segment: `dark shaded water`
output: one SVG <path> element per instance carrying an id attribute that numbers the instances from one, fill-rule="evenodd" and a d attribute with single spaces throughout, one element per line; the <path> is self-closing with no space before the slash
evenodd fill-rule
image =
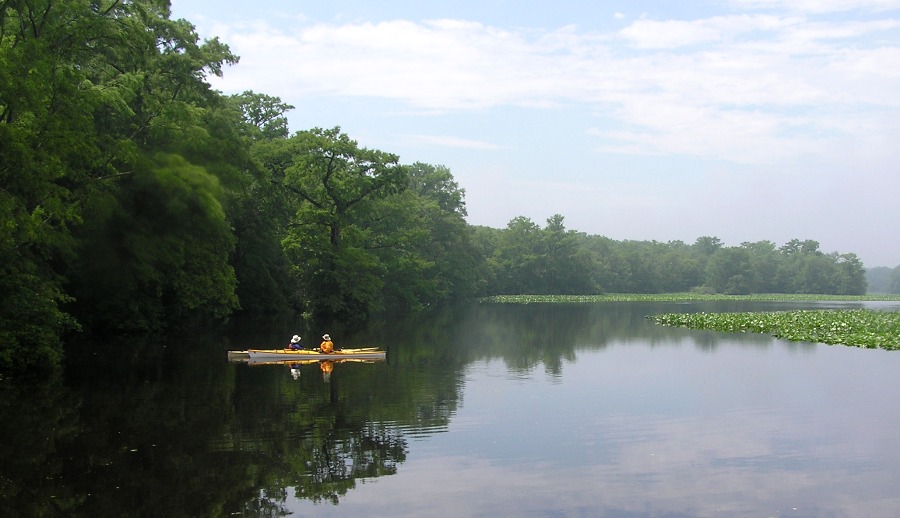
<path id="1" fill-rule="evenodd" d="M 194 329 L 168 344 L 92 344 L 71 361 L 65 376 L 30 384 L 0 380 L 0 509 L 10 516 L 368 516 L 900 516 L 900 435 L 900 353 L 782 341 L 759 335 L 735 335 L 667 328 L 651 324 L 644 316 L 659 312 L 793 309 L 811 304 L 681 304 L 611 303 L 561 305 L 478 305 L 353 332 L 327 329 L 342 347 L 386 346 L 387 363 L 337 363 L 327 375 L 319 364 L 256 366 L 226 362 L 225 350 L 280 345 L 296 331 L 289 323 L 242 323 L 225 334 Z M 897 304 L 873 303 L 866 306 L 897 310 Z"/>

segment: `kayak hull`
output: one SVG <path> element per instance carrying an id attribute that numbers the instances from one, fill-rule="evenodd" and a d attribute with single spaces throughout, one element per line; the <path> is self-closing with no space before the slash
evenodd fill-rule
<path id="1" fill-rule="evenodd" d="M 316 350 L 301 350 L 279 349 L 262 350 L 260 349 L 248 349 L 247 354 L 250 361 L 288 361 L 292 360 L 301 361 L 337 360 L 350 359 L 383 360 L 386 356 L 386 352 L 375 348 L 367 348 L 365 349 L 345 349 L 326 354 Z"/>

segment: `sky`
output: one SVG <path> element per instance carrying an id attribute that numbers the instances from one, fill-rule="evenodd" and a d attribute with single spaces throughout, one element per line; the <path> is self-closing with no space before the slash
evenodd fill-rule
<path id="1" fill-rule="evenodd" d="M 172 17 L 190 20 L 202 38 L 217 37 L 241 57 L 239 63 L 208 79 L 214 88 L 228 95 L 248 90 L 278 97 L 296 108 L 288 113 L 291 132 L 338 126 L 362 147 L 395 153 L 405 165 L 417 162 L 446 166 L 465 193 L 469 224 L 501 228 L 520 215 L 543 227 L 554 214 L 563 215 L 566 228 L 612 239 L 692 243 L 700 236 L 714 236 L 728 246 L 767 240 L 780 246 L 793 239 L 819 241 L 822 252 L 855 253 L 867 267 L 900 267 L 900 0 L 555 0 L 456 0 L 448 3 L 419 0 L 270 0 L 263 2 L 224 0 L 172 0 Z"/>

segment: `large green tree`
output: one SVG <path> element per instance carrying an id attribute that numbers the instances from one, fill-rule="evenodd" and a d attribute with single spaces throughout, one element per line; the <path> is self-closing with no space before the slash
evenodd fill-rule
<path id="1" fill-rule="evenodd" d="M 199 166 L 193 165 L 178 155 L 158 155 L 123 181 L 116 195 L 94 200 L 86 214 L 86 222 L 80 233 L 84 242 L 70 275 L 79 303 L 75 309 L 81 320 L 100 326 L 125 330 L 152 330 L 161 328 L 167 322 L 200 315 L 224 317 L 237 307 L 236 278 L 229 259 L 234 247 L 234 238 L 222 204 L 224 192 L 218 179 Z"/>
<path id="2" fill-rule="evenodd" d="M 135 150 L 117 171 L 117 181 L 107 187 L 105 194 L 88 199 L 85 225 L 78 233 L 82 250 L 69 275 L 73 281 L 73 293 L 79 300 L 74 310 L 97 326 L 144 330 L 163 327 L 167 321 L 192 315 L 226 316 L 237 306 L 235 274 L 230 262 L 235 243 L 225 205 L 229 192 L 243 188 L 242 171 L 231 165 L 246 163 L 234 150 L 242 149 L 236 133 L 223 132 L 210 112 L 224 101 L 205 81 L 207 73 L 220 74 L 222 65 L 238 60 L 217 39 L 200 43 L 192 25 L 184 20 L 169 20 L 168 2 L 132 2 L 124 5 L 117 19 L 123 40 L 102 49 L 109 58 L 97 64 L 97 75 L 91 80 L 104 88 L 108 82 L 118 86 L 120 111 L 109 121 L 94 113 L 95 124 L 116 128 L 116 137 Z M 209 155 L 207 149 L 219 150 L 219 155 Z M 106 271 L 98 265 L 110 265 Z"/>
<path id="3" fill-rule="evenodd" d="M 657 278 L 659 283 L 660 291 L 669 292 L 685 292 L 702 285 L 703 269 L 700 262 L 690 246 L 680 241 L 674 241 L 659 247 L 659 257 L 657 261 Z"/>
<path id="4" fill-rule="evenodd" d="M 574 231 L 566 230 L 563 215 L 556 214 L 546 220 L 546 225 L 543 229 L 529 218 L 523 217 L 514 218 L 500 234 L 488 260 L 492 285 L 487 289 L 499 294 L 589 294 L 598 292 L 597 273 L 594 258 L 584 245 L 583 236 Z"/>
<path id="5" fill-rule="evenodd" d="M 278 97 L 251 91 L 246 91 L 230 97 L 231 104 L 239 109 L 242 114 L 240 128 L 244 135 L 253 140 L 266 140 L 282 138 L 287 138 L 289 134 L 288 121 L 285 113 L 296 108 L 284 102 Z"/>
<path id="6" fill-rule="evenodd" d="M 311 312 L 324 315 L 361 317 L 381 308 L 384 266 L 372 249 L 387 237 L 371 226 L 371 213 L 380 200 L 403 191 L 407 186 L 407 174 L 396 155 L 360 146 L 339 128 L 315 129 L 299 132 L 287 139 L 269 141 L 256 149 L 258 159 L 265 165 L 272 180 L 282 187 L 288 196 L 284 210 L 292 215 L 283 244 L 303 291 L 301 298 Z"/>
<path id="7" fill-rule="evenodd" d="M 744 248 L 725 247 L 716 251 L 711 257 L 706 267 L 706 284 L 716 292 L 728 294 L 751 294 L 753 282 L 753 272 L 750 266 L 750 253 Z"/>
<path id="8" fill-rule="evenodd" d="M 0 366 L 11 367 L 56 363 L 60 356 L 59 338 L 72 322 L 60 307 L 69 300 L 65 281 L 81 247 L 90 248 L 90 235 L 74 236 L 73 231 L 85 218 L 85 207 L 119 195 L 122 179 L 156 175 L 153 157 L 170 145 L 195 136 L 200 107 L 216 97 L 205 81 L 207 73 L 220 73 L 223 65 L 237 60 L 217 39 L 200 43 L 189 22 L 169 19 L 168 1 L 82 1 L 38 0 L 0 3 L 0 156 L 0 221 L 0 259 L 4 299 L 0 307 Z"/>
<path id="9" fill-rule="evenodd" d="M 220 120 L 221 133 L 236 134 L 245 145 L 234 145 L 233 139 L 219 139 L 215 145 L 203 144 L 201 148 L 213 152 L 205 161 L 217 156 L 226 156 L 229 167 L 239 168 L 242 173 L 235 175 L 242 180 L 240 185 L 231 190 L 228 205 L 231 222 L 237 241 L 232 262 L 238 279 L 237 291 L 242 310 L 249 313 L 266 314 L 291 311 L 295 303 L 291 299 L 297 290 L 289 273 L 289 266 L 281 245 L 289 221 L 292 215 L 285 191 L 271 180 L 271 173 L 265 164 L 254 158 L 267 154 L 255 148 L 267 149 L 273 141 L 280 142 L 287 138 L 287 111 L 294 108 L 277 97 L 246 91 L 241 94 L 228 97 L 223 105 L 213 112 Z M 283 167 L 275 166 L 276 170 L 283 176 Z"/>
<path id="10" fill-rule="evenodd" d="M 371 213 L 367 225 L 383 236 L 373 250 L 381 259 L 386 268 L 384 288 L 385 306 L 402 310 L 423 308 L 441 302 L 468 298 L 474 295 L 477 284 L 477 265 L 479 260 L 471 241 L 471 232 L 465 220 L 466 210 L 463 190 L 459 188 L 448 168 L 418 162 L 405 167 L 408 178 L 408 187 L 404 191 L 384 198 Z"/>
<path id="11" fill-rule="evenodd" d="M 541 228 L 529 218 L 520 216 L 509 221 L 505 229 L 499 234 L 496 248 L 489 260 L 491 269 L 495 272 L 492 276 L 495 283 L 489 294 L 526 294 L 535 293 L 536 289 L 534 280 L 537 278 L 541 259 Z"/>

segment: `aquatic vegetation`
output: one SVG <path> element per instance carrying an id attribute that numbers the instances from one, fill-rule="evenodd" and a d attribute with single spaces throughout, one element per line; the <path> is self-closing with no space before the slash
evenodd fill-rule
<path id="1" fill-rule="evenodd" d="M 662 325 L 740 333 L 747 332 L 767 334 L 792 341 L 804 341 L 828 344 L 840 344 L 865 348 L 900 349 L 900 311 L 852 310 L 810 310 L 762 312 L 716 313 L 678 313 L 651 315 L 646 318 Z"/>

